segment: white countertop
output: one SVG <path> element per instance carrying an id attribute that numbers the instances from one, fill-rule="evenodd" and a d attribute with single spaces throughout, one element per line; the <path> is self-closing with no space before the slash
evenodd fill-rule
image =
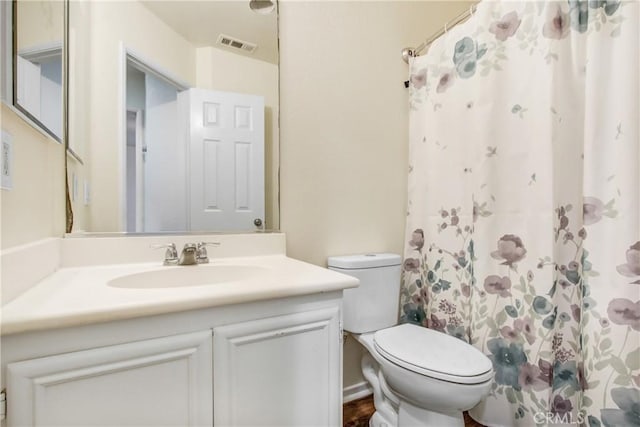
<path id="1" fill-rule="evenodd" d="M 223 258 L 211 260 L 210 266 L 221 265 L 250 265 L 264 268 L 264 273 L 242 280 L 198 286 L 155 288 L 121 288 L 109 286 L 107 282 L 121 276 L 163 269 L 187 269 L 208 268 L 201 266 L 163 267 L 160 262 L 76 267 L 60 269 L 2 307 L 0 327 L 2 335 L 39 330 L 74 326 L 196 309 L 341 290 L 358 286 L 358 280 L 352 277 L 289 258 L 283 255 L 268 255 L 266 256 Z"/>

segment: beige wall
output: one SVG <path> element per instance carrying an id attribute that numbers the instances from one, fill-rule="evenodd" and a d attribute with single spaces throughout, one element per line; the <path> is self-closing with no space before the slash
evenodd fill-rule
<path id="1" fill-rule="evenodd" d="M 400 52 L 403 47 L 416 45 L 443 26 L 445 22 L 469 7 L 467 2 L 424 2 L 376 1 L 348 2 L 318 1 L 282 1 L 280 5 L 281 139 L 281 229 L 287 234 L 288 256 L 325 266 L 327 256 L 375 251 L 402 253 L 406 208 L 408 154 L 408 103 L 403 81 L 407 79 L 408 66 L 401 59 Z M 358 345 L 349 340 L 345 347 L 344 374 L 345 387 L 362 381 L 359 365 L 360 351 Z"/>
<path id="2" fill-rule="evenodd" d="M 64 152 L 63 146 L 30 126 L 10 108 L 2 102 L 0 121 L 2 129 L 12 135 L 13 159 L 13 190 L 0 190 L 1 217 L 0 244 L 2 250 L 15 246 L 50 237 L 61 237 L 64 232 L 65 217 Z"/>
<path id="3" fill-rule="evenodd" d="M 64 1 L 54 1 L 20 0 L 17 4 L 17 37 L 19 50 L 27 48 L 42 47 L 52 43 L 62 43 L 64 35 Z"/>
<path id="4" fill-rule="evenodd" d="M 200 88 L 264 96 L 265 103 L 265 213 L 267 229 L 277 229 L 279 224 L 278 213 L 278 170 L 277 166 L 279 157 L 278 106 L 278 66 L 270 63 L 231 53 L 224 50 L 212 47 L 204 47 L 196 49 L 196 85 Z"/>

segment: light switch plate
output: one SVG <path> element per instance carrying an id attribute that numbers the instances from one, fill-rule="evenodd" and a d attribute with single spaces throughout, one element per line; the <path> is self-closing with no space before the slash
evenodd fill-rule
<path id="1" fill-rule="evenodd" d="M 2 142 L 1 151 L 1 164 L 0 169 L 1 181 L 0 185 L 2 189 L 11 190 L 13 187 L 13 160 L 12 137 L 9 133 L 3 130 L 1 138 Z"/>

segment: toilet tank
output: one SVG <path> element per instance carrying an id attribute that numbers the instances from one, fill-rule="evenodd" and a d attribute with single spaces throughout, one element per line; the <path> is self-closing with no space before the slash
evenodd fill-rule
<path id="1" fill-rule="evenodd" d="M 360 286 L 356 288 L 346 289 L 343 294 L 343 326 L 346 331 L 357 333 L 362 333 L 374 331 L 395 325 L 398 321 L 399 297 L 401 274 L 401 255 L 385 253 L 328 257 L 328 268 L 360 279 Z"/>

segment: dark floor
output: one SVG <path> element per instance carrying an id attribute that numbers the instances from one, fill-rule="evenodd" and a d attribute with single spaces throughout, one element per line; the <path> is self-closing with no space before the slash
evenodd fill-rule
<path id="1" fill-rule="evenodd" d="M 374 412 L 375 410 L 373 402 L 373 396 L 363 398 L 344 404 L 343 409 L 343 427 L 368 427 L 368 421 Z M 484 426 L 476 422 L 465 412 L 464 414 L 465 420 L 465 427 L 484 427 Z"/>

